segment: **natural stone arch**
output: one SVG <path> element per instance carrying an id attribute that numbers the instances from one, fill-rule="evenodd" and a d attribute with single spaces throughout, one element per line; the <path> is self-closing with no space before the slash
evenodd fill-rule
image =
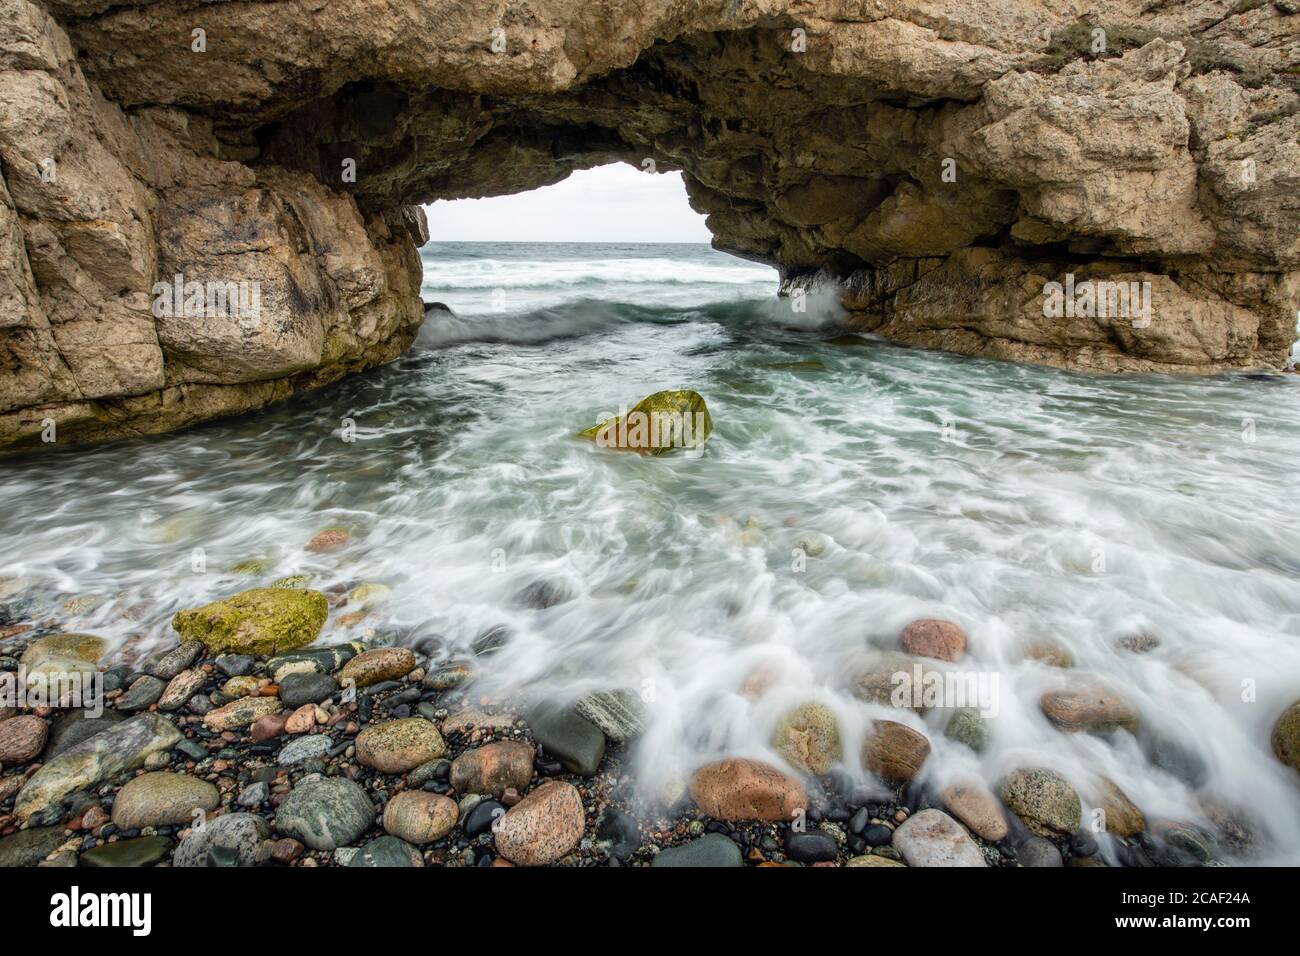
<path id="1" fill-rule="evenodd" d="M 779 266 L 788 285 L 835 278 L 855 324 L 905 343 L 1091 370 L 1195 371 L 1278 366 L 1286 361 L 1300 281 L 1300 121 L 1296 83 L 1300 22 L 1290 2 L 1196 2 L 1158 7 L 1131 1 L 1038 3 L 1025 0 L 776 0 L 447 2 L 443 0 L 119 5 L 111 0 L 0 0 L 0 242 L 1 442 L 35 441 L 51 420 L 65 437 L 90 439 L 156 431 L 251 408 L 393 358 L 409 345 L 422 318 L 416 246 L 426 237 L 419 202 L 515 192 L 557 181 L 574 169 L 615 161 L 679 168 L 719 247 Z M 1067 277 L 1151 284 L 1150 322 L 1114 315 L 1052 318 L 1044 314 L 1044 285 Z M 158 314 L 154 283 L 177 275 L 214 283 L 259 282 L 258 316 Z"/>

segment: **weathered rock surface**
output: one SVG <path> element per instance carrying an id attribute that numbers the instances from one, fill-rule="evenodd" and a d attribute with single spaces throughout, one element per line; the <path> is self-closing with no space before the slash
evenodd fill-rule
<path id="1" fill-rule="evenodd" d="M 525 0 L 506 16 L 485 0 L 458 2 L 204 5 L 205 49 L 193 50 L 195 21 L 180 0 L 127 4 L 112 0 L 0 0 L 0 333 L 8 369 L 0 384 L 0 442 L 37 444 L 53 424 L 61 441 L 136 435 L 253 409 L 391 359 L 408 347 L 422 318 L 416 248 L 427 236 L 420 201 L 512 193 L 559 180 L 572 170 L 617 160 L 680 170 L 718 245 L 780 266 L 788 288 L 835 280 L 855 324 L 900 341 L 969 354 L 1099 370 L 1181 371 L 1282 365 L 1293 336 L 1300 263 L 1300 115 L 1292 79 L 1300 24 L 1283 3 L 1073 4 L 891 0 L 876 5 L 772 0 L 740 6 L 721 0 Z M 1061 318 L 1049 314 L 1047 285 L 1095 281 L 1149 283 L 1149 308 L 1129 315 L 1104 287 Z M 166 301 L 177 278 L 199 290 L 180 304 Z"/>
<path id="2" fill-rule="evenodd" d="M 382 681 L 401 678 L 415 669 L 417 663 L 414 653 L 407 648 L 395 647 L 376 649 L 362 652 L 349 660 L 344 664 L 339 676 L 339 681 L 345 685 L 350 682 L 357 688 L 365 687 Z"/>
<path id="3" fill-rule="evenodd" d="M 979 780 L 964 780 L 947 787 L 939 795 L 948 812 L 980 837 L 991 842 L 997 842 L 1005 838 L 1010 830 L 1001 804 L 993 793 Z"/>
<path id="4" fill-rule="evenodd" d="M 270 836 L 269 827 L 261 817 L 253 814 L 231 812 L 206 823 L 202 828 L 194 827 L 174 852 L 172 864 L 177 867 L 201 867 L 230 865 L 249 867 L 257 865 L 260 845 Z"/>
<path id="5" fill-rule="evenodd" d="M 94 786 L 106 780 L 141 768 L 151 754 L 167 752 L 184 738 L 182 734 L 166 719 L 155 714 L 142 714 L 114 725 L 71 747 L 43 765 L 27 782 L 16 798 L 14 812 L 20 821 L 25 821 L 37 812 L 59 804 L 64 797 L 78 790 Z"/>
<path id="6" fill-rule="evenodd" d="M 727 759 L 700 767 L 693 776 L 690 787 L 692 798 L 705 814 L 723 820 L 748 820 L 791 821 L 802 811 L 808 809 L 808 795 L 802 783 L 759 761 L 743 759 Z"/>
<path id="7" fill-rule="evenodd" d="M 386 805 L 383 815 L 383 826 L 386 832 L 408 843 L 420 845 L 437 841 L 448 834 L 454 828 L 458 818 L 458 808 L 456 802 L 447 797 L 421 791 L 406 791 L 395 795 Z"/>
<path id="8" fill-rule="evenodd" d="M 446 754 L 446 744 L 435 725 L 422 717 L 411 717 L 368 725 L 356 738 L 356 755 L 359 762 L 366 766 L 391 774 L 403 773 Z"/>
<path id="9" fill-rule="evenodd" d="M 523 741 L 500 741 L 466 751 L 456 758 L 451 765 L 449 782 L 457 792 L 485 794 L 500 798 L 508 787 L 523 793 L 533 776 L 534 747 Z"/>
<path id="10" fill-rule="evenodd" d="M 281 833 L 296 838 L 315 850 L 332 850 L 352 843 L 374 824 L 375 810 L 365 790 L 353 781 L 343 778 L 323 778 L 317 777 L 299 783 L 279 807 L 275 819 L 275 829 Z"/>
<path id="11" fill-rule="evenodd" d="M 898 827 L 894 834 L 892 844 L 902 855 L 908 866 L 917 867 L 981 867 L 988 866 L 981 851 L 961 825 L 939 809 L 925 809 L 911 816 Z"/>
<path id="12" fill-rule="evenodd" d="M 49 735 L 49 725 L 38 717 L 30 715 L 20 715 L 0 723 L 0 765 L 12 765 L 25 763 L 38 757 L 44 748 Z"/>
<path id="13" fill-rule="evenodd" d="M 216 808 L 220 801 L 219 793 L 213 784 L 193 776 L 163 771 L 143 774 L 128 781 L 116 795 L 112 809 L 112 821 L 122 830 L 138 829 L 150 826 L 189 824 L 194 820 L 196 811 L 208 812 Z"/>
<path id="14" fill-rule="evenodd" d="M 803 770 L 816 774 L 825 774 L 843 755 L 840 731 L 837 717 L 829 707 L 821 703 L 811 702 L 799 706 L 782 716 L 773 734 L 772 745 L 791 764 Z"/>
<path id="15" fill-rule="evenodd" d="M 549 780 L 531 792 L 502 816 L 493 829 L 496 846 L 501 855 L 513 863 L 526 866 L 544 865 L 558 860 L 577 846 L 584 832 L 585 815 L 580 794 L 570 783 Z"/>
<path id="16" fill-rule="evenodd" d="M 931 751 L 930 742 L 925 735 L 901 723 L 885 720 L 874 721 L 863 746 L 862 761 L 865 768 L 888 781 L 909 781 L 918 773 Z"/>
<path id="17" fill-rule="evenodd" d="M 1284 710 L 1275 723 L 1271 733 L 1271 743 L 1274 753 L 1281 762 L 1300 772 L 1300 701 L 1297 701 Z"/>
<path id="18" fill-rule="evenodd" d="M 173 617 L 172 625 L 183 637 L 200 640 L 215 652 L 231 652 L 267 656 L 304 646 L 314 640 L 320 631 L 328 614 L 328 604 L 324 595 L 314 590 L 282 588 L 258 588 L 241 592 L 195 609 L 182 610 Z"/>
<path id="19" fill-rule="evenodd" d="M 1094 678 L 1087 677 L 1078 680 L 1064 688 L 1044 693 L 1040 699 L 1040 708 L 1052 723 L 1065 732 L 1089 732 L 1103 734 L 1118 730 L 1136 731 L 1140 720 L 1138 710 L 1115 691 Z"/>
<path id="20" fill-rule="evenodd" d="M 1069 782 L 1058 772 L 1044 768 L 1020 768 L 1009 773 L 999 784 L 998 793 L 1005 806 L 1018 816 L 1034 834 L 1045 837 L 1072 836 L 1081 826 L 1081 804 L 1079 796 Z"/>

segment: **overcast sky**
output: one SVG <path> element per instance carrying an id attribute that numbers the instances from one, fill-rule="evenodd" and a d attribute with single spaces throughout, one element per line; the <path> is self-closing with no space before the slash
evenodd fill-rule
<path id="1" fill-rule="evenodd" d="M 707 242 L 711 239 L 702 217 L 690 208 L 680 173 L 651 174 L 623 163 L 577 172 L 558 184 L 515 195 L 473 200 L 439 201 L 426 207 L 432 241 L 676 242 Z"/>

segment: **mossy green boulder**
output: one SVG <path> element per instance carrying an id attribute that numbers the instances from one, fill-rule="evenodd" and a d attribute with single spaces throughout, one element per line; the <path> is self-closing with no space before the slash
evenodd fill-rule
<path id="1" fill-rule="evenodd" d="M 328 604 L 324 595 L 316 590 L 289 588 L 258 588 L 244 591 L 198 608 L 179 611 L 172 619 L 172 625 L 184 640 L 199 640 L 216 653 L 230 652 L 266 656 L 296 649 L 311 643 L 318 635 L 328 615 Z"/>
<path id="2" fill-rule="evenodd" d="M 590 438 L 603 447 L 634 451 L 659 456 L 678 448 L 696 448 L 702 446 L 712 432 L 711 419 L 704 398 L 693 390 L 666 390 L 657 392 L 641 400 L 624 415 L 605 420 L 579 433 L 580 437 Z"/>

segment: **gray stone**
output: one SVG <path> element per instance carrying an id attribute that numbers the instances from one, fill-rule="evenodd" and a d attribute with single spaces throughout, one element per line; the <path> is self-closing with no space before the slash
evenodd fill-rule
<path id="1" fill-rule="evenodd" d="M 343 778 L 312 778 L 299 783 L 280 806 L 275 819 L 275 827 L 282 834 L 294 837 L 313 849 L 332 850 L 352 843 L 374 825 L 376 812 L 365 790 L 353 781 Z"/>
<path id="2" fill-rule="evenodd" d="M 743 867 L 742 855 L 739 846 L 728 837 L 717 833 L 711 833 L 683 845 L 664 849 L 652 861 L 651 867 Z"/>
<path id="3" fill-rule="evenodd" d="M 221 816 L 207 823 L 202 829 L 194 828 L 175 850 L 172 865 L 179 867 L 239 866 L 250 867 L 257 864 L 259 847 L 269 836 L 269 827 L 261 817 L 246 813 L 234 813 Z"/>
<path id="4" fill-rule="evenodd" d="M 277 763 L 282 766 L 291 766 L 310 759 L 324 757 L 334 744 L 333 739 L 327 735 L 321 734 L 316 734 L 294 738 L 281 749 L 277 758 Z"/>
<path id="5" fill-rule="evenodd" d="M 1057 868 L 1065 866 L 1062 857 L 1057 847 L 1048 840 L 1041 837 L 1031 836 L 1017 849 L 1016 856 L 1017 861 L 1024 867 L 1031 868 Z"/>
<path id="6" fill-rule="evenodd" d="M 100 717 L 91 717 L 86 710 L 77 709 L 64 712 L 55 718 L 52 724 L 45 755 L 47 762 L 77 744 L 127 719 L 123 714 L 115 710 L 106 709 Z"/>
<path id="7" fill-rule="evenodd" d="M 535 709 L 527 718 L 534 737 L 549 755 L 556 757 L 571 772 L 584 776 L 591 776 L 597 772 L 605 751 L 605 735 L 595 724 L 578 714 L 575 709 L 548 706 Z"/>
<path id="8" fill-rule="evenodd" d="M 892 843 L 910 867 L 984 867 L 988 864 L 978 846 L 963 827 L 946 813 L 936 809 L 926 809 L 912 815 L 895 830 Z"/>
<path id="9" fill-rule="evenodd" d="M 216 658 L 216 666 L 228 677 L 244 676 L 252 671 L 257 660 L 251 655 L 225 654 Z"/>
<path id="10" fill-rule="evenodd" d="M 200 657 L 204 649 L 200 641 L 185 641 L 170 650 L 147 661 L 144 666 L 145 673 L 166 682 L 171 680 L 188 668 Z"/>
<path id="11" fill-rule="evenodd" d="M 239 806 L 247 808 L 256 808 L 267 802 L 270 798 L 270 791 L 268 783 L 260 781 L 248 785 L 241 790 L 237 800 Z"/>
<path id="12" fill-rule="evenodd" d="M 123 712 L 132 712 L 144 710 L 160 700 L 166 688 L 166 684 L 158 678 L 148 675 L 143 675 L 133 682 L 128 689 L 115 703 L 116 709 Z"/>
<path id="13" fill-rule="evenodd" d="M 146 713 L 114 725 L 70 748 L 46 763 L 29 779 L 16 798 L 14 812 L 20 821 L 25 821 L 39 811 L 61 804 L 64 797 L 78 790 L 91 788 L 109 779 L 139 769 L 151 754 L 168 752 L 184 738 L 167 719 L 155 714 Z"/>
<path id="14" fill-rule="evenodd" d="M 317 672 L 301 672 L 286 674 L 280 684 L 280 699 L 287 708 L 295 709 L 306 704 L 315 704 L 324 701 L 339 691 L 339 684 L 331 675 Z"/>
<path id="15" fill-rule="evenodd" d="M 66 840 L 63 827 L 52 826 L 50 827 L 33 827 L 0 839 L 0 868 L 17 867 L 34 867 L 61 846 Z"/>
<path id="16" fill-rule="evenodd" d="M 578 700 L 575 705 L 578 714 L 597 726 L 610 741 L 621 742 L 636 738 L 643 732 L 645 725 L 645 710 L 641 697 L 629 690 L 590 693 Z"/>
<path id="17" fill-rule="evenodd" d="M 391 835 L 385 835 L 370 841 L 353 854 L 345 865 L 349 867 L 366 867 L 370 868 L 389 867 L 401 867 L 406 868 L 423 866 L 420 852 L 405 842 Z"/>

